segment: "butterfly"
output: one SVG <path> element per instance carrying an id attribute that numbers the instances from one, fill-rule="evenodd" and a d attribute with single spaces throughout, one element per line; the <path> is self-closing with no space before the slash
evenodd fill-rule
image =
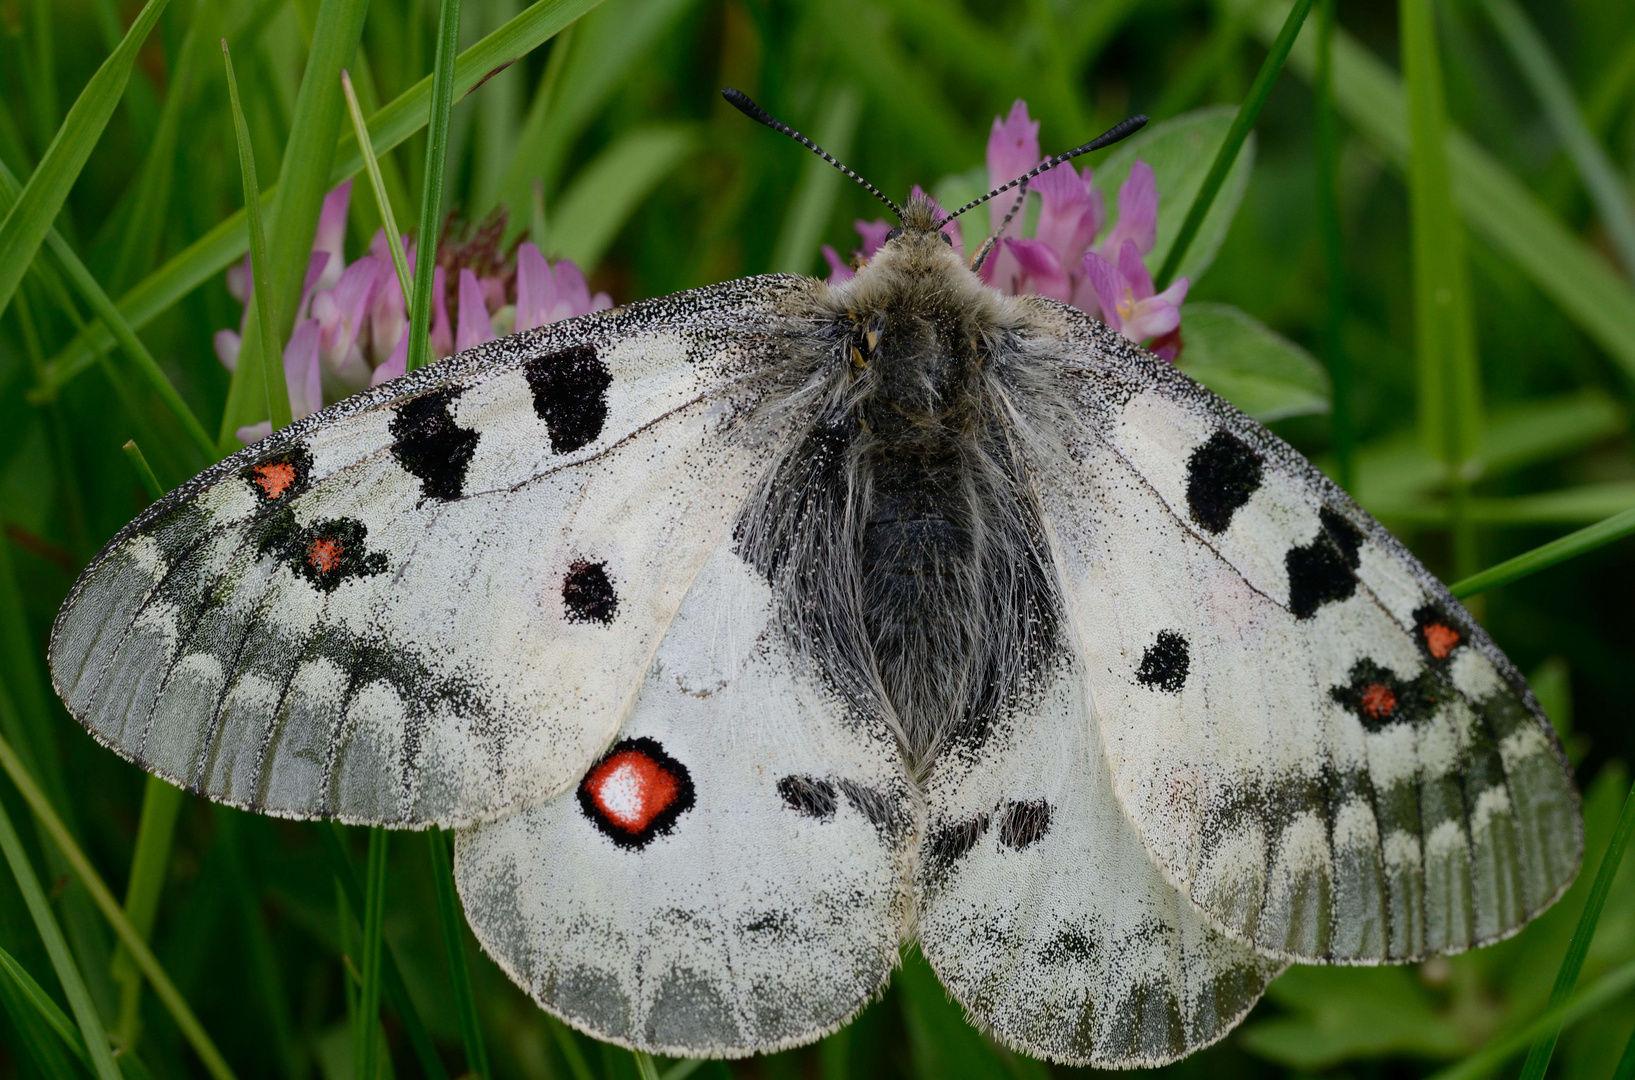
<path id="1" fill-rule="evenodd" d="M 790 274 L 746 278 L 554 324 L 488 343 L 304 418 L 218 464 L 151 506 L 104 547 L 71 591 L 50 637 L 51 671 L 67 707 L 100 741 L 145 769 L 216 801 L 273 815 L 457 831 L 455 876 L 470 924 L 489 955 L 546 1009 L 594 1037 L 668 1056 L 735 1056 L 799 1045 L 838 1028 L 879 994 L 911 941 L 976 1024 L 1010 1047 L 1056 1062 L 1156 1066 L 1221 1039 L 1289 962 L 1375 965 L 1453 953 L 1510 935 L 1566 889 L 1582 857 L 1579 801 L 1557 739 L 1525 682 L 1466 610 L 1404 547 L 1288 445 L 1174 368 L 1065 303 L 991 291 L 950 246 L 929 200 L 896 206 L 901 225 L 853 279 L 834 285 Z M 853 173 L 733 90 L 734 105 Z M 1134 129 L 1131 122 L 984 197 Z"/>

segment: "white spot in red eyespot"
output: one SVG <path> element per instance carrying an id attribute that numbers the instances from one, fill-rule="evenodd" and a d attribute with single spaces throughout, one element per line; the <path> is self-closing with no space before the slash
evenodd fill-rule
<path id="1" fill-rule="evenodd" d="M 619 743 L 587 773 L 579 788 L 580 807 L 599 829 L 621 846 L 642 847 L 660 833 L 668 832 L 675 820 L 693 804 L 692 784 L 686 768 L 669 756 L 654 739 L 640 738 Z"/>

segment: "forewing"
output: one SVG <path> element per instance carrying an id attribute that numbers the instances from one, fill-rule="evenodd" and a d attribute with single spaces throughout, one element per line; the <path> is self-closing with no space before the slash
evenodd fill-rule
<path id="1" fill-rule="evenodd" d="M 1524 681 L 1463 607 L 1407 550 L 1286 444 L 1175 370 L 1086 320 L 1066 336 L 1058 373 L 1084 418 L 1067 437 L 1069 464 L 1043 482 L 1046 515 L 1058 546 L 1070 623 L 1088 660 L 1089 682 L 1118 796 L 1158 863 L 1192 900 L 1230 933 L 1260 949 L 1309 961 L 1369 963 L 1455 952 L 1508 935 L 1555 899 L 1575 875 L 1583 846 L 1576 793 L 1554 733 Z"/>
<path id="2" fill-rule="evenodd" d="M 981 1026 L 1027 1053 L 1070 1064 L 1109 1067 L 1157 1066 L 1218 1040 L 1240 1020 L 1283 965 L 1226 936 L 1181 896 L 1157 869 L 1116 799 L 1088 698 L 1084 667 L 1066 649 L 1036 689 L 976 747 L 956 746 L 943 755 L 927 785 L 928 829 L 922 848 L 920 941 L 923 952 L 947 988 Z"/>
<path id="3" fill-rule="evenodd" d="M 573 782 L 620 727 L 666 625 L 750 488 L 766 450 L 734 422 L 754 405 L 756 377 L 780 346 L 768 331 L 795 278 L 734 282 L 501 339 L 304 419 L 217 465 L 157 503 L 111 541 L 81 577 L 59 615 L 50 644 L 53 675 L 67 706 L 98 738 L 143 767 L 215 799 L 275 814 L 403 825 L 467 823 L 543 799 Z"/>
<path id="4" fill-rule="evenodd" d="M 735 1056 L 805 1043 L 840 1025 L 878 993 L 894 964 L 908 909 L 908 867 L 915 830 L 913 802 L 895 741 L 880 719 L 857 716 L 785 642 L 767 583 L 723 543 L 666 635 L 619 740 L 574 793 L 459 835 L 456 875 L 469 920 L 484 947 L 543 1007 L 598 1038 L 666 1056 Z"/>

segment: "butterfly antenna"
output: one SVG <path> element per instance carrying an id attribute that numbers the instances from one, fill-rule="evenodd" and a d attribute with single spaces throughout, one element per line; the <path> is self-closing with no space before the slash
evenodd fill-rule
<path id="1" fill-rule="evenodd" d="M 754 120 L 797 141 L 848 177 L 855 181 L 892 210 L 901 221 L 903 213 L 900 207 L 871 184 L 798 131 L 773 117 L 747 95 L 733 87 L 721 90 L 723 97 L 737 109 Z"/>
<path id="2" fill-rule="evenodd" d="M 979 272 L 983 264 L 1014 217 L 1024 204 L 1028 189 L 1028 180 L 1025 178 L 1020 181 L 1020 189 L 1012 206 L 996 229 L 989 234 L 970 265 L 971 272 Z"/>
<path id="3" fill-rule="evenodd" d="M 1024 184 L 1047 170 L 1081 155 L 1116 143 L 1140 130 L 1149 121 L 1147 116 L 1139 114 L 1122 121 L 1094 140 L 1047 160 L 1032 170 L 976 199 L 943 218 L 938 224 L 939 228 L 968 211 L 1020 184 Z"/>

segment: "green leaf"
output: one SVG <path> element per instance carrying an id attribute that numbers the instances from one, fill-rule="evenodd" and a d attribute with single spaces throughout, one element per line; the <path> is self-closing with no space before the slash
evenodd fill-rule
<path id="1" fill-rule="evenodd" d="M 0 313 L 5 310 L 104 129 L 125 88 L 139 49 L 167 5 L 169 0 L 148 0 L 122 41 L 95 72 L 72 107 L 16 202 L 0 223 Z"/>
<path id="2" fill-rule="evenodd" d="M 73 1023 L 19 962 L 0 947 L 0 999 L 11 1016 L 14 1029 L 37 1066 L 47 1077 L 77 1077 L 70 1060 L 64 1052 L 65 1047 L 85 1066 L 94 1070 L 83 1040 Z"/>
<path id="3" fill-rule="evenodd" d="M 1184 347 L 1176 366 L 1260 422 L 1327 412 L 1330 406 L 1328 376 L 1320 364 L 1306 351 L 1235 307 L 1217 303 L 1195 303 L 1182 306 L 1182 328 Z"/>
<path id="4" fill-rule="evenodd" d="M 348 72 L 343 69 L 341 78 L 345 96 L 360 150 L 364 158 L 366 170 L 381 218 L 383 229 L 402 296 L 412 296 L 412 286 L 401 235 L 395 220 L 395 214 L 378 161 L 367 135 L 367 124 L 360 107 Z"/>
<path id="5" fill-rule="evenodd" d="M 1561 397 L 1535 399 L 1525 404 L 1496 410 L 1487 417 L 1477 457 L 1481 465 L 1480 479 L 1499 477 L 1533 465 L 1563 457 L 1623 433 L 1629 420 L 1623 406 L 1601 391 L 1591 390 Z M 1371 443 L 1358 451 L 1354 497 L 1377 516 L 1393 514 L 1396 508 L 1436 488 L 1442 476 L 1435 462 L 1425 456 L 1411 431 Z"/>
<path id="6" fill-rule="evenodd" d="M 1291 968 L 1268 988 L 1267 997 L 1286 1010 L 1282 1016 L 1246 1025 L 1238 1039 L 1244 1047 L 1263 1058 L 1297 1069 L 1321 1069 L 1349 1059 L 1405 1054 L 1448 1059 L 1465 1051 L 1468 1043 L 1457 1024 L 1436 1007 L 1434 999 L 1412 969 L 1400 967 L 1353 969 L 1298 966 Z"/>
<path id="7" fill-rule="evenodd" d="M 379 1033 L 379 1011 L 381 988 L 381 964 L 388 841 L 388 831 L 378 826 L 370 829 L 365 881 L 365 906 L 362 919 L 363 939 L 359 1008 L 354 1019 L 354 1044 L 355 1080 L 377 1080 L 381 1040 Z M 444 0 L 443 13 L 446 18 L 452 9 L 452 22 L 457 28 L 459 0 Z"/>
<path id="8" fill-rule="evenodd" d="M 1458 207 L 1472 227 L 1525 274 L 1635 379 L 1635 293 L 1598 252 L 1568 229 L 1513 175 L 1464 133 L 1450 129 L 1447 138 L 1453 188 Z M 1400 170 L 1407 165 L 1409 144 L 1403 88 L 1396 75 L 1350 36 L 1340 31 L 1334 41 L 1334 82 L 1337 105 L 1356 130 Z M 1254 17 L 1257 36 L 1270 41 L 1288 8 L 1282 3 L 1265 4 Z M 1314 36 L 1308 32 L 1297 39 L 1290 65 L 1309 79 L 1315 67 Z M 1228 0 L 1235 6 L 1260 6 L 1260 0 Z"/>
<path id="9" fill-rule="evenodd" d="M 1627 275 L 1635 275 L 1635 214 L 1631 213 L 1629 188 L 1584 119 L 1567 79 L 1520 5 L 1512 0 L 1484 0 L 1483 7 L 1530 85 L 1559 141 L 1572 159 L 1622 261 Z"/>
<path id="10" fill-rule="evenodd" d="M 923 1080 L 993 1080 L 1015 1072 L 1012 1059 L 966 1022 L 963 1009 L 950 997 L 917 947 L 906 948 L 903 963 L 893 977 L 893 988 L 899 991 L 915 1073 Z M 1047 1075 L 1041 1067 L 1037 1074 Z"/>
<path id="11" fill-rule="evenodd" d="M 801 179 L 792 196 L 769 268 L 773 272 L 809 274 L 819 259 L 819 246 L 846 178 L 822 159 L 813 157 L 805 163 Z M 845 161 L 850 153 L 860 113 L 860 100 L 854 89 L 844 84 L 832 89 L 823 96 L 828 106 L 811 136 L 838 160 Z"/>
<path id="12" fill-rule="evenodd" d="M 1472 523 L 1496 526 L 1523 526 L 1547 524 L 1579 525 L 1599 521 L 1635 505 L 1635 481 L 1612 481 L 1529 495 L 1497 497 L 1468 496 L 1463 511 Z M 1394 523 L 1445 526 L 1453 520 L 1449 501 L 1444 499 L 1419 499 L 1382 504 L 1378 512 Z"/>
<path id="13" fill-rule="evenodd" d="M 1163 262 L 1177 237 L 1187 208 L 1193 204 L 1214 159 L 1232 126 L 1235 110 L 1226 105 L 1197 110 L 1176 118 L 1151 124 L 1119 145 L 1093 173 L 1093 184 L 1106 198 L 1111 223 L 1116 222 L 1117 192 L 1138 157 L 1153 168 L 1159 201 L 1156 245 L 1145 261 L 1151 266 Z M 1226 176 L 1213 203 L 1175 274 L 1196 282 L 1212 262 L 1241 203 L 1253 166 L 1255 141 L 1251 133 Z"/>
<path id="14" fill-rule="evenodd" d="M 120 298 L 118 306 L 131 326 L 139 329 L 245 254 L 248 246 L 246 219 L 242 209 L 221 222 Z M 474 90 L 486 75 L 513 62 L 535 48 L 597 4 L 601 0 L 540 0 L 462 53 L 456 66 L 455 93 L 457 98 Z M 387 153 L 425 126 L 429 113 L 431 78 L 427 76 L 370 118 L 371 143 L 378 157 Z M 98 349 L 108 349 L 113 343 L 101 327 L 93 327 L 87 336 L 78 337 L 50 361 L 40 386 L 49 393 L 93 365 Z M 349 131 L 339 139 L 328 186 L 340 184 L 363 168 L 363 159 L 355 138 Z M 278 191 L 276 187 L 263 192 L 263 207 L 268 206 Z M 276 7 L 276 0 L 262 0 L 261 10 Z M 86 339 L 101 337 L 96 348 Z"/>
<path id="15" fill-rule="evenodd" d="M 560 257 L 570 258 L 587 271 L 595 267 L 634 211 L 653 189 L 694 150 L 699 141 L 692 125 L 667 125 L 634 129 L 626 133 L 581 170 L 551 212 L 553 224 L 549 236 L 551 249 Z"/>
<path id="16" fill-rule="evenodd" d="M 430 361 L 430 328 L 437 238 L 442 226 L 443 189 L 447 178 L 447 159 L 450 113 L 452 108 L 461 0 L 441 0 L 439 13 L 427 147 L 417 239 L 422 249 L 417 256 L 413 286 L 407 309 L 409 319 L 406 370 L 415 371 Z"/>
<path id="17" fill-rule="evenodd" d="M 1155 279 L 1156 287 L 1162 291 L 1175 279 L 1177 269 L 1189 251 L 1227 176 L 1250 134 L 1264 104 L 1312 5 L 1312 0 L 1295 0 L 1254 81 L 1236 113 L 1226 136 L 1220 145 L 1172 243 L 1167 250 Z"/>

